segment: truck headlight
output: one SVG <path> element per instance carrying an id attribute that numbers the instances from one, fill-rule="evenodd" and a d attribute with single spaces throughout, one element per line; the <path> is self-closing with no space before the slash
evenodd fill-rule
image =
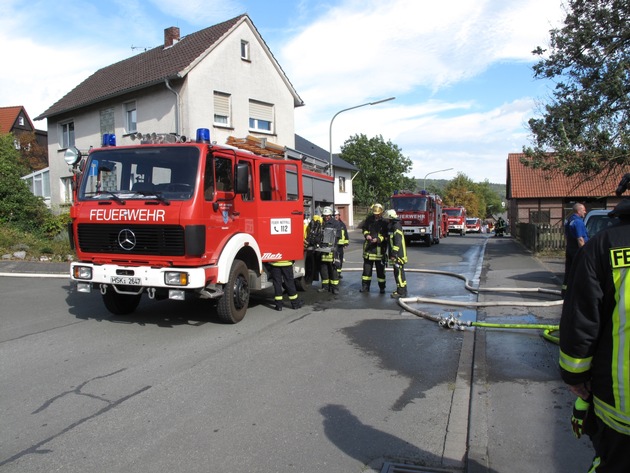
<path id="1" fill-rule="evenodd" d="M 87 266 L 74 266 L 73 269 L 73 277 L 76 279 L 87 280 L 91 280 L 92 278 L 92 268 Z"/>
<path id="2" fill-rule="evenodd" d="M 182 272 L 169 271 L 164 273 L 164 280 L 166 285 L 182 286 L 186 286 L 188 283 L 188 273 Z"/>

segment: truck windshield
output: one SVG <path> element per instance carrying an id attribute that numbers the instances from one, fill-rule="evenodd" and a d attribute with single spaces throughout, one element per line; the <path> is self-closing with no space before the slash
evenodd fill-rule
<path id="1" fill-rule="evenodd" d="M 79 200 L 103 199 L 102 200 L 156 199 L 164 201 L 190 199 L 194 193 L 199 162 L 199 149 L 193 146 L 177 146 L 134 148 L 113 148 L 96 151 L 90 154 L 85 166 L 79 194 Z"/>
<path id="2" fill-rule="evenodd" d="M 397 212 L 402 211 L 427 211 L 427 197 L 414 197 L 410 196 L 408 197 L 400 197 L 392 198 L 392 206 Z"/>
<path id="3" fill-rule="evenodd" d="M 463 212 L 462 209 L 456 208 L 458 209 L 443 209 L 444 213 L 445 213 L 449 216 L 455 217 L 459 217 L 462 216 Z"/>

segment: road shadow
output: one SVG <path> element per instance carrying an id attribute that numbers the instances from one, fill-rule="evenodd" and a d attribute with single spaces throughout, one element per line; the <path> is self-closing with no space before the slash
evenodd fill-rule
<path id="1" fill-rule="evenodd" d="M 73 285 L 63 286 L 67 291 L 66 301 L 69 313 L 78 319 L 125 324 L 150 325 L 166 328 L 171 328 L 184 325 L 197 326 L 208 324 L 225 325 L 226 323 L 220 320 L 217 313 L 217 301 L 193 298 L 184 301 L 164 300 L 152 300 L 144 293 L 138 308 L 131 314 L 122 316 L 111 314 L 105 307 L 100 292 L 94 290 L 90 293 L 78 293 Z M 266 292 L 250 296 L 249 310 L 260 306 L 273 307 L 273 299 Z"/>
<path id="2" fill-rule="evenodd" d="M 364 423 L 344 406 L 335 404 L 328 404 L 318 410 L 323 417 L 323 424 L 325 435 L 339 450 L 363 464 L 375 469 L 380 468 L 385 461 L 434 468 L 444 468 L 442 457 L 426 451 L 395 435 L 378 429 L 370 425 Z M 482 470 L 476 462 L 471 462 L 467 466 L 486 473 L 499 473 L 494 470 L 485 468 Z M 462 470 L 455 469 L 451 470 L 439 470 L 445 472 Z"/>

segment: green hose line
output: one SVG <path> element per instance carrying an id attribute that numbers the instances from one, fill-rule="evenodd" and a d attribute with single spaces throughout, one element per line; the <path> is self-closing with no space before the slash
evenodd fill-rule
<path id="1" fill-rule="evenodd" d="M 559 336 L 552 335 L 552 332 L 554 332 L 558 330 L 553 330 L 547 329 L 549 330 L 544 330 L 543 334 L 543 338 L 544 338 L 549 341 L 558 345 L 560 341 Z"/>
<path id="2" fill-rule="evenodd" d="M 559 325 L 533 324 L 501 324 L 497 323 L 477 322 L 471 322 L 470 325 L 477 327 L 493 328 L 516 329 L 541 329 L 553 331 L 559 330 Z"/>

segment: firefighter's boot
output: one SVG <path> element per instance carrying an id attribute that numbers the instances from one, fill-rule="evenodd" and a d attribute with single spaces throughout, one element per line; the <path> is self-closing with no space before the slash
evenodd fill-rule
<path id="1" fill-rule="evenodd" d="M 360 292 L 364 293 L 368 293 L 370 290 L 370 283 L 368 282 L 363 282 L 361 287 Z"/>
<path id="2" fill-rule="evenodd" d="M 391 294 L 391 297 L 396 299 L 401 298 L 406 298 L 407 296 L 407 292 L 406 288 L 398 288 L 395 292 Z"/>
<path id="3" fill-rule="evenodd" d="M 296 299 L 292 301 L 291 300 L 291 305 L 292 309 L 298 309 L 302 307 L 304 303 L 301 299 Z"/>
<path id="4" fill-rule="evenodd" d="M 275 310 L 280 311 L 282 311 L 283 307 L 283 302 L 280 300 L 276 300 L 275 303 Z"/>
<path id="5" fill-rule="evenodd" d="M 324 285 L 316 291 L 320 292 L 318 293 L 329 292 L 329 285 L 327 284 L 325 285 Z"/>
<path id="6" fill-rule="evenodd" d="M 380 283 L 379 281 L 379 290 L 380 294 L 384 294 L 385 292 L 385 283 Z"/>
<path id="7" fill-rule="evenodd" d="M 332 285 L 331 287 L 331 291 L 333 295 L 338 295 L 339 293 L 339 289 L 337 285 Z"/>

